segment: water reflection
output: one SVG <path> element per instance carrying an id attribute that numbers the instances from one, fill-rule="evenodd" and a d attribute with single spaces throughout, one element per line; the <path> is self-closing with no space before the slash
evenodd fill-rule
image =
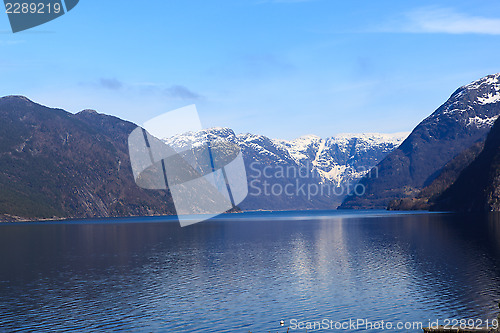
<path id="1" fill-rule="evenodd" d="M 238 332 L 287 331 L 279 327 L 278 320 L 345 320 L 358 318 L 392 321 L 423 321 L 448 318 L 467 319 L 471 318 L 494 319 L 497 313 L 496 301 L 500 300 L 500 214 L 482 216 L 442 214 L 387 214 L 319 212 L 295 215 L 291 213 L 265 213 L 239 214 L 235 220 L 227 217 L 181 229 L 176 223 L 145 223 L 14 225 L 0 225 L 0 327 L 8 331 L 43 331 L 84 329 L 90 331 L 126 329 L 139 331 Z"/>

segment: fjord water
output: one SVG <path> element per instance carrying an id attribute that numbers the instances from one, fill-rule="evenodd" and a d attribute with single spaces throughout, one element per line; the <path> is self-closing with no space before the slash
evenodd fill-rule
<path id="1" fill-rule="evenodd" d="M 497 215 L 481 216 L 464 216 L 452 214 L 319 211 L 313 212 L 251 213 L 226 215 L 213 220 L 182 228 L 172 219 L 152 218 L 54 223 L 0 224 L 0 331 L 113 331 L 122 330 L 139 332 L 285 332 L 292 319 L 307 321 L 363 319 L 399 322 L 457 319 L 496 319 L 500 294 L 500 220 Z M 286 326 L 278 326 L 283 318 Z"/>

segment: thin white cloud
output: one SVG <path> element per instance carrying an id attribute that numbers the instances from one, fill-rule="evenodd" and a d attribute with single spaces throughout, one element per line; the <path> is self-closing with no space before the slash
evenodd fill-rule
<path id="1" fill-rule="evenodd" d="M 202 97 L 199 94 L 190 90 L 186 87 L 181 85 L 172 85 L 164 90 L 164 93 L 169 97 L 181 99 L 186 100 L 198 100 Z"/>
<path id="2" fill-rule="evenodd" d="M 403 15 L 403 19 L 392 23 L 380 30 L 390 32 L 428 33 L 461 34 L 479 34 L 500 35 L 500 18 L 494 18 L 470 15 L 458 12 L 449 8 L 427 7 L 414 10 Z"/>
<path id="3" fill-rule="evenodd" d="M 25 43 L 25 41 L 23 40 L 0 40 L 0 45 L 2 46 L 15 45 Z"/>

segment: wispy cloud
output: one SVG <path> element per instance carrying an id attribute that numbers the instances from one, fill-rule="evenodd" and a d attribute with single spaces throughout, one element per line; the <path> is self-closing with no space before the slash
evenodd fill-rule
<path id="1" fill-rule="evenodd" d="M 181 85 L 174 85 L 165 89 L 165 93 L 168 97 L 180 99 L 191 100 L 197 100 L 201 98 L 202 97 L 198 94 Z"/>
<path id="2" fill-rule="evenodd" d="M 23 40 L 0 40 L 0 45 L 5 46 L 11 45 L 15 45 L 25 43 L 25 41 Z"/>
<path id="3" fill-rule="evenodd" d="M 245 54 L 238 57 L 237 60 L 239 65 L 239 69 L 233 71 L 233 74 L 239 72 L 246 77 L 254 77 L 271 76 L 279 73 L 279 75 L 285 75 L 290 73 L 296 69 L 293 64 L 288 61 L 285 56 L 279 56 L 269 53 L 255 53 L 251 54 Z"/>
<path id="4" fill-rule="evenodd" d="M 135 83 L 130 83 L 124 82 L 116 78 L 103 78 L 98 79 L 98 82 L 88 83 L 81 82 L 80 85 L 86 85 L 118 91 L 121 90 L 131 93 L 140 91 L 142 93 L 154 94 L 177 100 L 200 100 L 204 97 L 198 93 L 191 90 L 185 86 L 177 84 L 168 86 L 161 84 L 149 82 Z"/>
<path id="5" fill-rule="evenodd" d="M 117 79 L 115 78 L 101 78 L 99 82 L 102 87 L 113 90 L 117 90 L 122 88 L 123 87 L 123 83 Z"/>
<path id="6" fill-rule="evenodd" d="M 405 13 L 401 19 L 390 23 L 380 29 L 381 31 L 390 32 L 428 33 L 463 34 L 481 34 L 500 35 L 500 18 L 492 18 L 470 15 L 458 12 L 452 8 L 429 7 L 425 7 Z"/>

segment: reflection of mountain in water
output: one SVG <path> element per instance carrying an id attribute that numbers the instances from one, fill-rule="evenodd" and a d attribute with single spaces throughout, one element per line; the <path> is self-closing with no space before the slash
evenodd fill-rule
<path id="1" fill-rule="evenodd" d="M 134 329 L 139 332 L 153 331 L 157 324 L 167 331 L 188 331 L 221 332 L 230 327 L 236 331 L 262 331 L 277 330 L 277 320 L 286 319 L 310 320 L 326 318 L 337 321 L 362 316 L 368 320 L 421 321 L 426 326 L 428 319 L 456 318 L 493 319 L 497 314 L 496 303 L 500 297 L 500 215 L 466 216 L 443 214 L 398 214 L 382 212 L 317 212 L 241 213 L 181 229 L 177 223 L 143 223 L 160 219 L 128 219 L 139 223 L 54 224 L 44 225 L 0 225 L 0 285 L 1 323 L 8 323 L 6 329 L 28 331 L 37 323 L 58 330 L 66 325 L 68 318 L 89 328 Z"/>

